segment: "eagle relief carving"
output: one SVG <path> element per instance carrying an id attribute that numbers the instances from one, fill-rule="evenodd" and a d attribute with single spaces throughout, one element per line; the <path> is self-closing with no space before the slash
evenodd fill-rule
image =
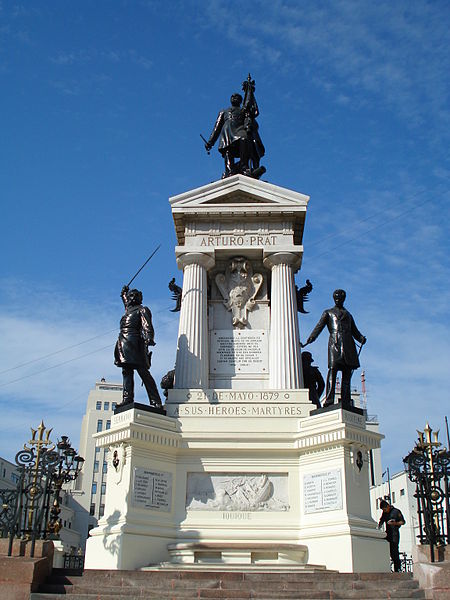
<path id="1" fill-rule="evenodd" d="M 234 327 L 243 328 L 248 325 L 248 311 L 252 311 L 256 304 L 255 298 L 262 285 L 263 277 L 260 273 L 253 274 L 253 269 L 250 261 L 243 257 L 235 257 L 230 260 L 224 273 L 217 274 L 215 279 L 217 286 L 223 297 L 223 302 L 226 308 L 232 312 L 232 323 Z"/>

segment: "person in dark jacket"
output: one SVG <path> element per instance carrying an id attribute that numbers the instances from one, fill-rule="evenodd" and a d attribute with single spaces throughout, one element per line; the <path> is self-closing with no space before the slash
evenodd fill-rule
<path id="1" fill-rule="evenodd" d="M 136 289 L 129 290 L 128 286 L 123 286 L 121 294 L 125 309 L 125 314 L 121 317 L 119 338 L 116 344 L 114 353 L 116 366 L 122 367 L 123 383 L 123 401 L 121 405 L 132 403 L 134 399 L 134 370 L 137 371 L 145 387 L 151 406 L 162 407 L 162 402 L 156 384 L 149 371 L 151 358 L 151 353 L 148 352 L 148 346 L 154 346 L 154 332 L 150 310 L 146 306 L 142 306 L 142 293 Z"/>
<path id="2" fill-rule="evenodd" d="M 385 500 L 381 500 L 380 507 L 382 510 L 382 514 L 378 524 L 379 529 L 384 523 L 386 526 L 386 539 L 389 543 L 390 547 L 390 556 L 393 562 L 395 572 L 401 572 L 401 561 L 399 555 L 400 527 L 405 524 L 405 520 L 400 510 L 395 507 Z"/>
<path id="3" fill-rule="evenodd" d="M 343 306 L 347 293 L 341 289 L 336 289 L 333 294 L 335 306 L 324 311 L 319 321 L 311 333 L 305 346 L 315 341 L 326 325 L 330 334 L 328 346 L 328 370 L 326 390 L 326 398 L 324 406 L 328 406 L 334 403 L 335 397 L 336 376 L 338 371 L 342 371 L 341 396 L 342 407 L 348 407 L 352 406 L 350 384 L 353 371 L 360 366 L 359 360 L 354 340 L 355 339 L 362 345 L 366 343 L 366 337 L 359 332 L 352 316 Z"/>

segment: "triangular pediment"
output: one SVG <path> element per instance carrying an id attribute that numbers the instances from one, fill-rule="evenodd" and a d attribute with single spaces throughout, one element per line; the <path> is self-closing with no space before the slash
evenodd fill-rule
<path id="1" fill-rule="evenodd" d="M 185 211 L 190 212 L 194 209 L 203 207 L 204 209 L 216 207 L 221 207 L 237 205 L 266 205 L 267 209 L 271 205 L 275 208 L 305 209 L 310 198 L 306 195 L 266 182 L 239 175 L 235 176 L 214 182 L 170 198 L 171 207 L 174 212 Z"/>

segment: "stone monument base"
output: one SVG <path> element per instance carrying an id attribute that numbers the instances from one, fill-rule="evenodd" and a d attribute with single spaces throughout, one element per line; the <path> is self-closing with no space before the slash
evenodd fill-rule
<path id="1" fill-rule="evenodd" d="M 91 530 L 87 545 L 85 566 L 89 569 L 136 569 L 151 565 L 217 565 L 287 565 L 296 566 L 322 565 L 328 569 L 347 572 L 380 572 L 389 570 L 389 558 L 384 537 L 371 517 L 369 497 L 368 450 L 378 446 L 382 436 L 366 429 L 365 416 L 339 408 L 310 415 L 315 406 L 309 402 L 307 390 L 189 390 L 171 390 L 165 407 L 167 416 L 134 407 L 113 416 L 110 430 L 95 434 L 99 444 L 110 448 L 105 513 L 97 528 Z"/>
<path id="2" fill-rule="evenodd" d="M 221 543 L 184 543 L 170 544 L 168 548 L 171 558 L 170 564 L 207 566 L 212 564 L 216 567 L 253 565 L 258 566 L 266 565 L 271 567 L 290 566 L 305 566 L 308 561 L 308 550 L 306 546 L 291 544 L 280 544 L 237 542 Z"/>

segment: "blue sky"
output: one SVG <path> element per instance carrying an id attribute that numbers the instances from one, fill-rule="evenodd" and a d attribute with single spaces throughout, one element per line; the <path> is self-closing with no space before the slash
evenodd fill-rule
<path id="1" fill-rule="evenodd" d="M 208 136 L 217 114 L 250 71 L 256 82 L 260 131 L 266 150 L 267 181 L 311 195 L 304 237 L 305 256 L 297 284 L 309 278 L 314 286 L 306 315 L 300 318 L 301 337 L 305 340 L 337 286 L 347 290 L 347 305 L 368 342 L 360 357 L 366 376 L 370 414 L 378 414 L 386 439 L 383 444 L 384 465 L 396 471 L 427 420 L 444 435 L 444 415 L 449 413 L 449 266 L 450 14 L 447 2 L 364 2 L 349 0 L 326 2 L 255 1 L 250 5 L 244 2 L 68 1 L 0 2 L 0 106 L 2 141 L 0 148 L 0 192 L 3 209 L 0 286 L 0 407 L 0 455 L 11 459 L 41 418 L 59 434 L 68 434 L 76 445 L 87 395 L 98 378 L 120 381 L 120 371 L 113 365 L 112 354 L 121 312 L 120 289 L 159 242 L 163 246 L 136 282 L 153 313 L 157 340 L 153 372 L 157 380 L 174 365 L 178 319 L 167 310 L 172 306 L 166 284 L 174 274 L 181 283 L 174 258 L 175 235 L 167 198 L 218 179 L 223 169 L 216 149 L 207 157 L 198 133 Z M 310 348 L 321 370 L 326 373 L 326 333 Z"/>

